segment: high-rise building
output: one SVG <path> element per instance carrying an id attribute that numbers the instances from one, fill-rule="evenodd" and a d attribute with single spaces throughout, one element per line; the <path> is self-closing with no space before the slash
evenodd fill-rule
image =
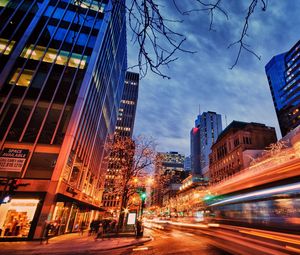
<path id="1" fill-rule="evenodd" d="M 39 238 L 43 232 L 46 220 L 55 223 L 54 233 L 61 234 L 75 231 L 82 222 L 87 223 L 96 216 L 100 207 L 107 164 L 104 159 L 104 147 L 108 134 L 113 134 L 117 120 L 118 111 L 124 86 L 125 72 L 127 66 L 126 33 L 126 25 L 124 1 L 115 2 L 110 0 L 96 1 L 52 0 L 15 1 L 0 2 L 0 51 L 0 148 L 0 176 L 12 183 L 12 179 L 29 184 L 17 190 L 10 202 L 0 207 L 0 227 L 14 223 L 10 221 L 17 221 L 24 226 L 19 233 L 14 233 L 15 237 Z"/>
<path id="2" fill-rule="evenodd" d="M 116 139 L 121 139 L 125 137 L 132 137 L 135 119 L 138 98 L 139 84 L 139 73 L 127 72 L 126 73 L 125 83 L 122 98 L 119 110 L 118 118 L 116 127 L 115 131 L 115 135 Z M 102 204 L 105 210 L 117 216 L 120 205 L 121 194 L 117 193 L 115 190 L 115 185 L 114 181 L 119 174 L 119 170 L 116 166 L 120 164 L 114 164 L 114 160 L 110 159 L 108 166 L 106 177 Z"/>
<path id="3" fill-rule="evenodd" d="M 190 144 L 191 170 L 192 175 L 199 175 L 201 174 L 200 159 L 200 128 L 196 126 L 197 127 L 192 128 L 192 129 L 190 132 Z"/>
<path id="4" fill-rule="evenodd" d="M 192 173 L 194 176 L 199 175 L 205 175 L 204 169 L 206 169 L 209 164 L 209 155 L 211 152 L 211 147 L 216 140 L 217 140 L 218 136 L 222 131 L 222 124 L 221 115 L 215 112 L 207 111 L 209 112 L 204 112 L 200 115 L 198 115 L 195 121 L 195 128 L 192 129 L 191 134 L 191 151 L 192 169 Z"/>
<path id="5" fill-rule="evenodd" d="M 151 201 L 153 205 L 158 206 L 162 206 L 164 201 L 175 195 L 179 189 L 181 185 L 182 180 L 185 179 L 186 175 L 184 168 L 184 162 L 185 156 L 177 152 L 169 152 L 165 153 L 161 152 L 157 155 L 158 160 L 155 160 L 158 162 L 155 168 L 155 187 L 153 188 Z"/>
<path id="6" fill-rule="evenodd" d="M 124 89 L 120 106 L 118 116 L 116 128 L 115 133 L 115 135 L 123 137 L 132 137 L 135 120 L 136 111 L 138 98 L 139 84 L 139 74 L 137 73 L 130 72 L 126 72 L 126 75 Z"/>
<path id="7" fill-rule="evenodd" d="M 188 156 L 186 158 L 185 156 L 184 165 L 184 169 L 186 173 L 190 173 L 191 171 L 191 158 L 192 157 Z"/>
<path id="8" fill-rule="evenodd" d="M 261 154 L 264 149 L 272 143 L 277 141 L 275 129 L 274 127 L 269 127 L 263 124 L 253 122 L 249 123 L 237 121 L 234 121 L 226 127 L 219 136 L 217 140 L 213 145 L 211 154 L 209 155 L 210 159 L 209 171 L 210 181 L 213 184 L 221 181 L 231 176 L 249 166 L 251 159 L 256 157 Z"/>
<path id="9" fill-rule="evenodd" d="M 269 84 L 279 124 L 281 131 L 283 137 L 290 131 L 296 127 L 300 124 L 300 79 L 298 73 L 300 65 L 300 41 L 298 41 L 289 51 L 273 57 L 268 63 L 265 67 L 265 69 Z"/>

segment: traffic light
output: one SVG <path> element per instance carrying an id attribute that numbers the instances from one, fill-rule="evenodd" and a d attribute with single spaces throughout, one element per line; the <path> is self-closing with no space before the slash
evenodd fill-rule
<path id="1" fill-rule="evenodd" d="M 142 192 L 140 195 L 141 199 L 144 200 L 145 200 L 147 196 L 146 193 L 147 192 Z"/>
<path id="2" fill-rule="evenodd" d="M 18 183 L 16 179 L 13 179 L 9 182 L 8 187 L 8 195 L 11 196 L 15 195 L 15 191 L 16 191 L 18 187 Z"/>
<path id="3" fill-rule="evenodd" d="M 0 180 L 0 186 L 4 186 L 4 188 L 2 192 L 0 194 L 0 204 L 9 203 L 14 196 L 17 189 L 22 186 L 27 186 L 30 184 L 28 183 L 19 183 L 22 181 L 19 179 L 11 179 L 9 178 L 5 180 Z"/>

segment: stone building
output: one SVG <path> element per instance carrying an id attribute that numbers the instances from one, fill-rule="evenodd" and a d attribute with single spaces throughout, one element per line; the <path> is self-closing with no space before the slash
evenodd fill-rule
<path id="1" fill-rule="evenodd" d="M 210 183 L 217 183 L 238 172 L 248 166 L 253 158 L 262 153 L 262 151 L 272 143 L 277 142 L 275 128 L 266 126 L 266 125 L 258 123 L 249 123 L 237 121 L 233 121 L 219 136 L 216 142 L 212 147 L 212 152 L 210 155 L 210 164 L 209 168 L 210 176 Z"/>

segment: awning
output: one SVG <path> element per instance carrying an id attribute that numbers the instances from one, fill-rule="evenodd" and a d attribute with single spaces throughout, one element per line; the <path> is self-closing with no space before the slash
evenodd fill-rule
<path id="1" fill-rule="evenodd" d="M 83 201 L 78 200 L 74 198 L 67 196 L 64 195 L 59 193 L 58 195 L 57 193 L 57 202 L 71 202 L 77 204 L 80 209 L 85 209 L 101 211 L 106 211 L 103 208 L 93 205 Z"/>

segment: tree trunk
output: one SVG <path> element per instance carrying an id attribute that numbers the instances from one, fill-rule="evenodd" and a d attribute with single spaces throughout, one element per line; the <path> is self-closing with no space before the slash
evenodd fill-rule
<path id="1" fill-rule="evenodd" d="M 129 192 L 125 191 L 122 196 L 122 200 L 120 208 L 120 213 L 117 226 L 117 232 L 118 234 L 119 230 L 123 228 L 125 224 L 124 221 L 125 219 L 125 215 L 124 208 L 127 208 L 128 200 L 127 193 Z"/>

